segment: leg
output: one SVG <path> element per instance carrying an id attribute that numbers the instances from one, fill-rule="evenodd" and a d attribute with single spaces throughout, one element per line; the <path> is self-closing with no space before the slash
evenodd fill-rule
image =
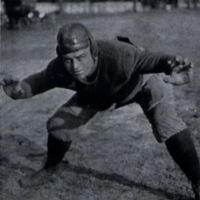
<path id="1" fill-rule="evenodd" d="M 47 161 L 43 169 L 29 177 L 21 180 L 19 184 L 23 187 L 27 187 L 38 186 L 45 183 L 51 179 L 53 174 L 57 172 L 59 168 L 58 167 L 62 160 L 65 154 L 70 147 L 71 142 L 73 138 L 77 136 L 77 131 L 80 126 L 84 125 L 97 113 L 98 109 L 94 106 L 83 103 L 78 95 L 74 95 L 67 103 L 60 107 L 54 115 L 48 120 L 47 125 L 47 130 L 49 134 L 47 146 L 48 150 L 47 155 Z"/>
<path id="2" fill-rule="evenodd" d="M 45 167 L 47 169 L 54 167 L 61 162 L 67 150 L 69 149 L 72 139 L 77 137 L 77 135 L 79 127 L 83 126 L 84 125 L 96 114 L 98 109 L 91 105 L 90 106 L 84 103 L 82 103 L 78 96 L 79 95 L 75 95 L 67 103 L 60 107 L 54 115 L 48 120 L 47 125 L 47 130 L 49 134 L 48 138 L 47 149 L 48 147 L 47 160 Z"/>
<path id="3" fill-rule="evenodd" d="M 196 200 L 200 200 L 200 166 L 197 153 L 194 146 L 191 136 L 191 135 L 188 129 L 186 129 L 172 136 L 168 139 L 166 141 L 166 146 L 170 154 L 174 160 L 180 167 L 187 177 L 192 183 L 192 185 L 194 192 L 196 196 Z"/>
<path id="4" fill-rule="evenodd" d="M 179 166 L 187 177 L 197 189 L 200 184 L 200 166 L 198 158 L 190 133 L 185 124 L 177 115 L 175 108 L 174 96 L 173 95 L 172 86 L 163 82 L 161 77 L 155 75 L 150 78 L 143 87 L 141 92 L 137 101 L 141 106 L 152 126 L 153 132 L 158 142 L 165 142 L 167 148 L 170 154 L 174 160 Z M 196 199 L 199 200 L 199 195 L 198 191 L 194 189 L 194 192 L 196 192 Z"/>

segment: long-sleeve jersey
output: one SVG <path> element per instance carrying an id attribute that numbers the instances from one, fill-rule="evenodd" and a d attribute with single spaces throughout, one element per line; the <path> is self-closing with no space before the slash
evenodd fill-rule
<path id="1" fill-rule="evenodd" d="M 119 103 L 131 94 L 133 96 L 141 89 L 143 77 L 143 74 L 154 73 L 163 73 L 170 74 L 171 70 L 168 62 L 169 60 L 174 61 L 174 56 L 158 53 L 152 53 L 146 50 L 142 50 L 135 46 L 124 42 L 114 40 L 112 41 L 97 41 L 98 47 L 98 62 L 95 74 L 95 78 L 90 82 L 82 82 L 71 75 L 67 71 L 64 67 L 61 59 L 58 57 L 52 60 L 46 68 L 40 72 L 32 75 L 24 79 L 23 81 L 29 84 L 33 95 L 37 95 L 53 88 L 58 87 L 69 89 L 79 92 L 87 101 L 93 101 L 104 103 Z"/>

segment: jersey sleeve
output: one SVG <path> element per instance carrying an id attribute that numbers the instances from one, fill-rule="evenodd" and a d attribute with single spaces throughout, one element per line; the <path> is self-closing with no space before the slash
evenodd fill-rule
<path id="1" fill-rule="evenodd" d="M 33 96 L 38 94 L 43 93 L 47 91 L 56 87 L 62 87 L 66 86 L 71 83 L 71 78 L 66 76 L 68 75 L 64 73 L 64 71 L 61 66 L 62 64 L 59 60 L 57 57 L 56 59 L 52 60 L 45 69 L 32 75 L 31 75 L 21 81 L 27 83 L 30 87 L 31 88 L 31 92 Z"/>
<path id="2" fill-rule="evenodd" d="M 168 75 L 172 73 L 172 72 L 171 68 L 167 61 L 175 62 L 175 56 L 168 54 L 151 52 L 134 44 L 129 41 L 130 42 L 125 42 L 126 44 L 127 45 L 123 44 L 121 46 L 123 50 L 120 52 L 123 52 L 123 63 L 124 69 L 128 77 L 129 75 L 133 73 L 143 74 L 158 73 L 164 73 Z"/>
<path id="3" fill-rule="evenodd" d="M 135 66 L 138 72 L 138 73 L 142 74 L 155 73 L 164 73 L 168 75 L 172 73 L 171 69 L 170 64 L 168 64 L 168 61 L 175 62 L 175 56 L 162 53 L 153 53 L 146 50 L 144 51 L 140 51 L 140 50 L 136 52 L 135 58 Z"/>

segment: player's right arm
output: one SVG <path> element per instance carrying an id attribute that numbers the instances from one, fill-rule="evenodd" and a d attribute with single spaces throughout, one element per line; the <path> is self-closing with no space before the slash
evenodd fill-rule
<path id="1" fill-rule="evenodd" d="M 0 85 L 2 85 L 5 93 L 10 97 L 13 99 L 24 99 L 29 98 L 38 94 L 40 94 L 53 88 L 57 86 L 58 86 L 57 82 L 57 77 L 60 77 L 56 74 L 59 70 L 60 63 L 58 59 L 53 59 L 49 64 L 46 69 L 32 75 L 31 75 L 20 81 L 16 78 L 10 75 L 4 76 L 0 81 Z"/>

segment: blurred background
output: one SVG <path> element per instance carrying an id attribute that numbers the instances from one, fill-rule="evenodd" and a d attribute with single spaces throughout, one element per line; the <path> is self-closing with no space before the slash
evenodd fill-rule
<path id="1" fill-rule="evenodd" d="M 103 13 L 130 12 L 152 12 L 156 9 L 161 9 L 169 12 L 175 9 L 197 9 L 200 7 L 199 0 L 131 0 L 117 0 L 113 1 L 103 0 L 57 0 L 2 0 L 0 9 L 1 15 L 1 25 L 5 25 L 11 28 L 15 28 L 20 26 L 24 26 L 28 25 L 34 21 L 38 21 L 43 20 L 47 17 L 47 15 L 54 12 L 59 13 L 79 14 L 82 13 L 92 13 L 96 14 Z"/>

